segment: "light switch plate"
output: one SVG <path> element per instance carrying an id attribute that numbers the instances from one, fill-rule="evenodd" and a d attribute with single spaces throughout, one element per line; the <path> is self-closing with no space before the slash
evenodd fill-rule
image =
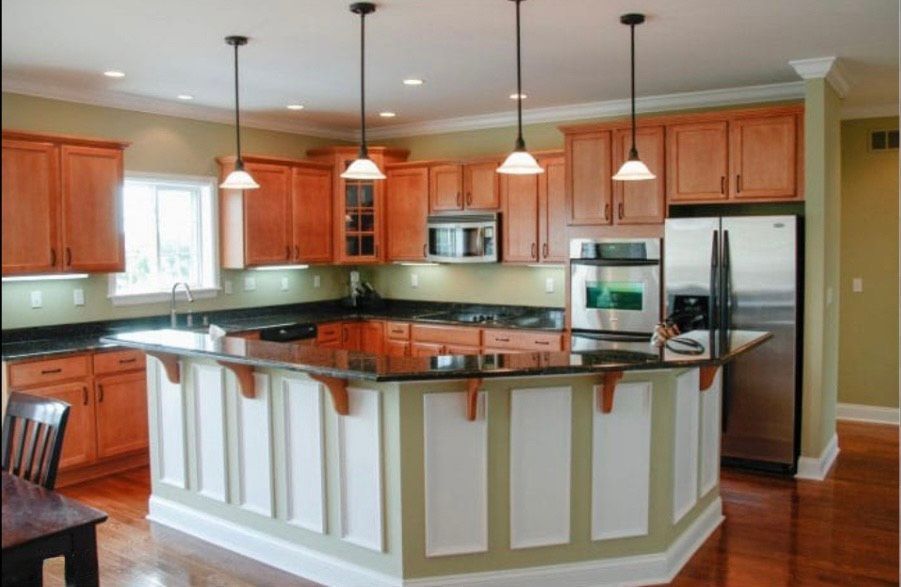
<path id="1" fill-rule="evenodd" d="M 84 306 L 85 303 L 84 290 L 79 288 L 73 290 L 73 302 L 75 306 Z"/>
<path id="2" fill-rule="evenodd" d="M 859 293 L 863 292 L 863 281 L 861 277 L 856 277 L 852 279 L 852 291 L 855 293 Z"/>
<path id="3" fill-rule="evenodd" d="M 416 288 L 420 287 L 419 286 L 419 278 L 417 273 L 411 273 L 410 277 L 411 283 L 411 287 Z"/>
<path id="4" fill-rule="evenodd" d="M 289 289 L 289 281 L 288 277 L 281 277 L 280 284 L 281 291 L 288 291 Z"/>
<path id="5" fill-rule="evenodd" d="M 553 277 L 547 277 L 545 281 L 545 292 L 548 293 L 554 293 L 555 289 L 555 282 Z"/>
<path id="6" fill-rule="evenodd" d="M 42 290 L 30 291 L 30 303 L 32 309 L 37 309 L 42 307 Z"/>
<path id="7" fill-rule="evenodd" d="M 251 276 L 244 276 L 244 291 L 254 291 L 256 288 L 256 281 L 255 277 Z"/>
<path id="8" fill-rule="evenodd" d="M 225 295 L 232 295 L 233 293 L 233 282 L 230 280 L 224 280 L 224 285 L 223 283 L 224 291 Z"/>
<path id="9" fill-rule="evenodd" d="M 313 287 L 316 288 L 320 288 L 321 286 L 321 279 L 320 275 L 316 274 L 314 275 L 313 276 Z"/>

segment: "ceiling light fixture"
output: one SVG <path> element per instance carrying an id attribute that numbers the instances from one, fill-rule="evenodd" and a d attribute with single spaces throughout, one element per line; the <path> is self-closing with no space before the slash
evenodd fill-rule
<path id="1" fill-rule="evenodd" d="M 635 26 L 643 23 L 646 17 L 642 14 L 631 13 L 620 16 L 620 22 L 630 27 L 631 47 L 631 137 L 632 141 L 629 156 L 612 179 L 619 181 L 632 181 L 651 180 L 657 178 L 640 159 L 636 146 L 636 118 L 635 95 Z"/>
<path id="2" fill-rule="evenodd" d="M 304 105 L 300 104 L 290 104 L 286 106 L 287 109 L 295 111 L 303 110 L 304 109 Z"/>
<path id="3" fill-rule="evenodd" d="M 350 12 L 360 15 L 360 78 L 361 100 L 361 142 L 357 159 L 351 163 L 341 175 L 342 179 L 361 180 L 382 180 L 386 177 L 377 166 L 369 157 L 366 136 L 365 101 L 365 17 L 376 10 L 375 4 L 368 2 L 358 2 L 350 5 Z"/>
<path id="4" fill-rule="evenodd" d="M 180 94 L 176 97 L 180 100 L 185 101 L 189 101 L 194 100 L 194 96 L 187 94 Z"/>
<path id="5" fill-rule="evenodd" d="M 409 86 L 420 86 L 424 84 L 424 80 L 416 78 L 408 78 L 403 80 L 403 84 Z"/>
<path id="6" fill-rule="evenodd" d="M 241 146 L 239 96 L 239 72 L 238 53 L 239 47 L 247 44 L 248 38 L 244 36 L 227 36 L 224 41 L 229 45 L 234 47 L 234 78 L 235 100 L 235 119 L 236 147 L 237 155 L 234 169 L 219 186 L 224 189 L 234 189 L 247 190 L 256 189 L 261 187 L 244 168 L 244 163 L 241 154 Z"/>
<path id="7" fill-rule="evenodd" d="M 396 117 L 396 113 L 394 112 L 389 111 L 379 112 L 379 116 L 385 118 L 392 118 Z"/>
<path id="8" fill-rule="evenodd" d="M 518 133 L 514 150 L 497 170 L 498 173 L 507 174 L 524 175 L 539 174 L 544 172 L 535 159 L 526 149 L 522 128 L 522 100 L 520 97 L 517 101 L 517 121 Z M 520 5 L 523 0 L 510 0 L 516 3 L 516 41 L 517 95 L 522 97 L 521 68 L 521 40 Z"/>
<path id="9" fill-rule="evenodd" d="M 108 70 L 103 73 L 104 76 L 112 78 L 124 78 L 126 74 L 124 72 L 117 70 Z"/>

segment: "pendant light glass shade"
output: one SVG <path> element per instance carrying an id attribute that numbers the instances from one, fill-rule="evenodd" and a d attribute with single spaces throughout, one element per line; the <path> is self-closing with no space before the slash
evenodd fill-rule
<path id="1" fill-rule="evenodd" d="M 619 170 L 611 179 L 618 181 L 639 181 L 656 179 L 656 175 L 640 160 L 636 147 L 635 80 L 635 26 L 641 24 L 646 20 L 644 14 L 624 14 L 620 18 L 621 23 L 630 27 L 631 46 L 630 51 L 631 81 L 631 136 L 632 142 L 628 160 L 621 166 Z"/>
<path id="2" fill-rule="evenodd" d="M 350 12 L 360 15 L 360 57 L 361 121 L 361 143 L 358 158 L 350 164 L 340 177 L 344 179 L 357 180 L 382 180 L 386 177 L 374 162 L 369 158 L 366 134 L 365 96 L 365 17 L 376 10 L 375 4 L 368 2 L 357 2 L 350 5 Z"/>
<path id="3" fill-rule="evenodd" d="M 248 190 L 257 189 L 261 186 L 254 180 L 250 174 L 243 169 L 234 169 L 220 185 L 220 188 L 225 189 Z"/>
<path id="4" fill-rule="evenodd" d="M 515 175 L 531 175 L 543 173 L 544 169 L 540 167 L 537 161 L 526 149 L 522 128 L 522 102 L 524 95 L 522 89 L 521 44 L 520 3 L 525 0 L 512 0 L 516 5 L 516 56 L 517 78 L 517 91 L 515 95 L 517 100 L 517 128 L 518 132 L 514 150 L 497 169 L 497 173 Z"/>
<path id="5" fill-rule="evenodd" d="M 223 189 L 230 189 L 249 190 L 258 189 L 260 186 L 244 168 L 244 164 L 241 154 L 240 116 L 239 99 L 239 76 L 238 53 L 239 47 L 247 44 L 248 37 L 232 35 L 225 38 L 226 44 L 234 47 L 234 76 L 235 110 L 236 156 L 235 168 L 219 186 Z"/>
<path id="6" fill-rule="evenodd" d="M 368 156 L 359 158 L 352 162 L 340 176 L 342 179 L 359 180 L 381 180 L 387 178 L 376 165 Z"/>

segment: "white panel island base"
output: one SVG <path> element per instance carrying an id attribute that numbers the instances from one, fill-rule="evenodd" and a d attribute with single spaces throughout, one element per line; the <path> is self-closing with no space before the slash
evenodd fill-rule
<path id="1" fill-rule="evenodd" d="M 233 373 L 209 359 L 181 356 L 180 383 L 170 383 L 160 362 L 148 360 L 152 481 L 149 519 L 286 571 L 327 585 L 372 586 L 423 585 L 544 586 L 642 585 L 668 582 L 723 520 L 718 490 L 721 387 L 719 376 L 702 392 L 698 368 L 627 372 L 617 384 L 610 412 L 601 409 L 602 375 L 540 376 L 484 379 L 476 398 L 475 420 L 467 419 L 467 380 L 392 382 L 351 381 L 348 388 L 349 414 L 338 415 L 326 387 L 301 372 L 260 368 L 254 373 L 255 397 L 244 397 Z"/>

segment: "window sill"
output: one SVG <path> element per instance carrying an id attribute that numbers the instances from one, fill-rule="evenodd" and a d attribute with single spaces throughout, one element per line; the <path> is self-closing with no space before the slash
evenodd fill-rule
<path id="1" fill-rule="evenodd" d="M 172 296 L 170 291 L 165 291 L 161 292 L 152 292 L 132 294 L 114 294 L 108 295 L 108 298 L 114 306 L 125 306 L 166 302 L 170 301 Z M 195 299 L 208 299 L 217 297 L 220 291 L 218 287 L 204 288 L 192 289 L 192 294 Z M 181 301 L 186 299 L 184 290 L 180 289 L 176 295 L 176 299 Z"/>

